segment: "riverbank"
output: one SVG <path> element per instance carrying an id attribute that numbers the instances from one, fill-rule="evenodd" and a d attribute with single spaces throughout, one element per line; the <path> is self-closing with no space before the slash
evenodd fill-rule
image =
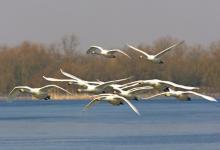
<path id="1" fill-rule="evenodd" d="M 93 95 L 85 94 L 78 94 L 76 93 L 72 95 L 65 95 L 54 93 L 49 94 L 51 95 L 51 99 L 54 100 L 86 100 L 91 99 L 91 96 Z M 36 100 L 36 98 L 28 96 L 20 96 L 15 99 L 17 100 Z M 220 93 L 202 93 L 210 96 L 212 96 L 218 99 L 219 97 L 220 99 Z M 148 94 L 143 94 L 137 96 L 141 98 L 145 97 L 146 98 L 155 94 L 156 93 L 146 93 Z M 8 97 L 6 96 L 0 96 L 0 100 L 8 100 Z"/>
<path id="2" fill-rule="evenodd" d="M 55 93 L 51 94 L 50 93 L 51 99 L 56 100 L 81 100 L 90 99 L 90 96 L 92 95 L 84 94 L 80 94 L 68 95 L 54 94 Z M 36 98 L 29 96 L 20 96 L 15 99 L 17 100 L 35 100 Z M 8 97 L 6 96 L 2 96 L 1 95 L 0 100 L 8 100 Z"/>

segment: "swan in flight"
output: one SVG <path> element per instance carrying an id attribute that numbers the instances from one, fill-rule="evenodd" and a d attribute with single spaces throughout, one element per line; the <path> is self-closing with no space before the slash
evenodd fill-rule
<path id="1" fill-rule="evenodd" d="M 26 93 L 30 94 L 36 98 L 39 99 L 49 100 L 50 99 L 50 95 L 48 94 L 49 90 L 53 89 L 51 88 L 56 88 L 61 90 L 71 95 L 73 95 L 70 92 L 64 89 L 63 88 L 56 85 L 48 85 L 44 86 L 40 88 L 32 88 L 28 86 L 18 86 L 14 87 L 14 88 L 9 94 L 9 98 L 14 98 L 20 94 L 22 93 Z"/>
<path id="2" fill-rule="evenodd" d="M 169 47 L 163 50 L 157 54 L 155 55 L 151 55 L 139 49 L 127 44 L 128 47 L 142 54 L 147 57 L 146 58 L 146 59 L 152 62 L 162 64 L 163 62 L 161 59 L 161 58 L 164 54 L 168 52 L 173 48 L 183 43 L 185 41 L 182 41 Z M 144 58 L 143 57 L 141 54 L 140 58 Z"/>
<path id="3" fill-rule="evenodd" d="M 84 110 L 87 109 L 91 108 L 91 106 L 92 106 L 98 102 L 101 101 L 106 101 L 111 104 L 116 106 L 119 105 L 124 105 L 122 104 L 127 103 L 131 108 L 137 115 L 141 115 L 140 114 L 137 108 L 128 100 L 124 97 L 120 96 L 116 94 L 101 94 L 93 96 L 93 98 L 90 103 L 85 106 L 84 109 Z"/>
<path id="4" fill-rule="evenodd" d="M 83 80 L 68 73 L 61 70 L 61 73 L 66 76 L 74 80 L 72 83 L 72 84 L 76 84 L 82 86 L 83 88 L 84 89 L 79 89 L 76 91 L 80 92 L 97 93 L 103 93 L 105 88 L 109 86 L 110 85 L 120 82 L 127 80 L 133 77 L 130 77 L 122 79 L 115 80 L 104 82 L 100 81 L 94 82 L 90 82 Z"/>
<path id="5" fill-rule="evenodd" d="M 107 58 L 116 58 L 115 53 L 120 53 L 128 57 L 128 58 L 132 58 L 131 57 L 121 50 L 117 49 L 108 50 L 106 49 L 101 48 L 103 47 L 95 46 L 90 46 L 88 50 L 87 49 L 87 54 L 94 54 L 103 56 Z"/>
<path id="6" fill-rule="evenodd" d="M 109 85 L 110 86 L 105 89 L 109 92 L 107 93 L 112 93 L 116 91 L 117 89 L 117 91 L 124 90 L 130 88 L 136 87 L 140 85 L 140 84 L 135 81 L 131 82 L 130 82 L 123 84 L 118 84 L 116 83 Z"/>
<path id="7" fill-rule="evenodd" d="M 154 79 L 150 80 L 139 80 L 134 82 L 139 83 L 139 85 L 151 86 L 158 90 L 160 90 L 164 89 L 168 87 L 181 88 L 179 89 L 190 90 L 195 90 L 199 89 L 198 87 L 194 87 L 182 85 L 174 83 L 175 82 L 161 80 L 157 79 Z"/>
<path id="8" fill-rule="evenodd" d="M 124 97 L 130 100 L 138 100 L 138 97 L 134 94 L 140 91 L 153 89 L 153 87 L 148 86 L 142 87 L 138 87 L 127 90 L 124 90 L 124 88 L 117 87 L 114 87 L 113 85 L 114 93 Z M 125 88 L 126 88 L 130 87 L 128 86 L 126 87 Z M 133 86 L 132 84 L 131 86 Z"/>
<path id="9" fill-rule="evenodd" d="M 65 72 L 61 69 L 60 68 L 61 73 L 66 76 L 70 78 L 71 79 L 60 79 L 47 77 L 43 76 L 44 79 L 48 81 L 59 82 L 68 82 L 69 85 L 75 84 L 81 87 L 86 88 L 87 88 L 87 87 L 88 84 L 93 85 L 99 85 L 103 83 L 104 82 L 99 81 L 95 82 L 97 81 L 87 81 L 79 78 L 71 74 Z"/>
<path id="10" fill-rule="evenodd" d="M 176 91 L 169 88 L 168 89 L 167 87 L 166 92 L 161 93 L 145 98 L 142 99 L 149 99 L 159 96 L 166 96 L 171 97 L 169 96 L 175 97 L 180 100 L 186 101 L 190 101 L 191 99 L 192 98 L 188 95 L 192 95 L 190 94 L 195 95 L 201 97 L 209 101 L 212 101 L 217 102 L 217 100 L 215 98 L 208 96 L 192 91 Z"/>

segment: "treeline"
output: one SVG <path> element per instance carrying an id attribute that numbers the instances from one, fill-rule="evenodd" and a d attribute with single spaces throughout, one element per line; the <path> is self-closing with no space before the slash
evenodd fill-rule
<path id="1" fill-rule="evenodd" d="M 24 42 L 17 46 L 13 47 L 4 46 L 0 47 L 0 95 L 3 96 L 7 95 L 14 86 L 21 85 L 28 85 L 34 87 L 40 87 L 49 83 L 42 78 L 43 75 L 50 77 L 65 78 L 60 72 L 60 67 L 65 71 L 73 74 L 87 80 L 95 80 L 97 79 L 105 81 L 128 77 L 129 76 L 134 76 L 133 80 L 144 79 L 151 79 L 156 78 L 164 80 L 170 80 L 180 84 L 196 86 L 202 87 L 207 92 L 214 92 L 218 93 L 220 90 L 220 42 L 213 42 L 207 46 L 199 45 L 189 45 L 185 43 L 177 47 L 168 53 L 163 58 L 165 64 L 153 64 L 147 61 L 139 59 L 140 54 L 126 47 L 121 48 L 133 58 L 129 59 L 119 54 L 116 59 L 109 59 L 96 56 L 89 56 L 83 51 L 77 50 L 78 42 L 74 36 L 62 38 L 61 44 L 46 45 L 29 42 Z M 142 44 L 137 47 L 153 54 L 164 49 L 179 41 L 170 37 L 157 39 L 153 44 Z M 55 83 L 66 87 L 68 86 L 63 83 Z"/>

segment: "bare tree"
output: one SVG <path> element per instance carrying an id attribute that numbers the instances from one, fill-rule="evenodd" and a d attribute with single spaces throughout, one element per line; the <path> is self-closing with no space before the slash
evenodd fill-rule
<path id="1" fill-rule="evenodd" d="M 62 38 L 62 46 L 61 46 L 63 50 L 65 55 L 68 56 L 73 56 L 75 51 L 76 51 L 77 48 L 79 44 L 79 42 L 77 38 L 74 34 L 70 34 L 72 35 L 67 35 Z"/>

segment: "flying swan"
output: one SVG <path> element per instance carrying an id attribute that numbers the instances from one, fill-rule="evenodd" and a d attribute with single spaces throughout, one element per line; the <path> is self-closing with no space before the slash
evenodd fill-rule
<path id="1" fill-rule="evenodd" d="M 123 97 L 116 94 L 101 94 L 93 96 L 93 98 L 91 102 L 84 107 L 84 110 L 91 108 L 93 105 L 100 101 L 105 101 L 115 106 L 122 105 L 125 103 L 127 103 L 131 108 L 137 115 L 141 115 L 140 114 L 138 110 L 130 101 Z"/>
<path id="2" fill-rule="evenodd" d="M 130 57 L 130 56 L 126 54 L 126 53 L 121 50 L 117 49 L 108 50 L 106 49 L 101 48 L 103 47 L 95 46 L 90 46 L 88 50 L 87 49 L 87 54 L 94 54 L 103 56 L 107 58 L 116 58 L 115 53 L 120 53 L 128 57 L 129 59 Z"/>
<path id="3" fill-rule="evenodd" d="M 88 82 L 85 82 L 85 80 L 80 80 L 82 79 L 77 78 L 74 76 L 68 73 L 61 70 L 61 73 L 66 76 L 70 78 L 75 79 L 75 82 L 71 82 L 74 84 L 79 84 L 80 82 L 83 86 L 83 88 L 79 89 L 77 89 L 78 92 L 82 92 L 95 93 L 100 94 L 98 93 L 103 93 L 105 88 L 113 84 L 127 80 L 133 77 L 130 77 L 122 79 L 114 80 L 105 82 L 99 81 L 93 83 L 99 83 L 97 84 L 92 84 Z"/>
<path id="4" fill-rule="evenodd" d="M 63 88 L 56 85 L 48 85 L 44 86 L 40 88 L 32 88 L 28 86 L 18 86 L 14 87 L 14 88 L 9 94 L 9 98 L 14 98 L 20 94 L 22 93 L 26 93 L 30 94 L 36 98 L 39 99 L 49 100 L 50 99 L 50 95 L 48 94 L 49 90 L 53 89 L 51 88 L 56 88 L 61 90 L 71 95 L 73 95 L 70 92 L 64 89 Z"/>
<path id="5" fill-rule="evenodd" d="M 154 63 L 158 63 L 160 64 L 164 63 L 161 59 L 161 58 L 164 54 L 168 52 L 173 48 L 183 43 L 185 41 L 182 41 L 169 47 L 163 50 L 157 54 L 155 55 L 151 55 L 139 49 L 127 44 L 128 47 L 144 55 L 146 58 L 148 60 Z M 140 58 L 144 58 L 143 57 L 141 54 Z"/>
<path id="6" fill-rule="evenodd" d="M 145 98 L 142 99 L 149 99 L 160 96 L 176 97 L 177 99 L 185 101 L 190 101 L 191 99 L 192 98 L 188 95 L 195 95 L 203 98 L 209 101 L 212 101 L 217 102 L 217 100 L 215 98 L 205 95 L 192 91 L 176 91 L 169 88 L 168 89 L 167 87 L 166 92 L 161 93 Z"/>
<path id="7" fill-rule="evenodd" d="M 161 80 L 157 79 L 154 79 L 150 80 L 139 80 L 134 82 L 139 83 L 139 85 L 151 86 L 158 90 L 162 90 L 168 88 L 166 87 L 171 87 L 178 88 L 186 90 L 196 90 L 200 89 L 198 87 L 194 87 L 182 85 L 174 83 L 175 82 Z"/>

